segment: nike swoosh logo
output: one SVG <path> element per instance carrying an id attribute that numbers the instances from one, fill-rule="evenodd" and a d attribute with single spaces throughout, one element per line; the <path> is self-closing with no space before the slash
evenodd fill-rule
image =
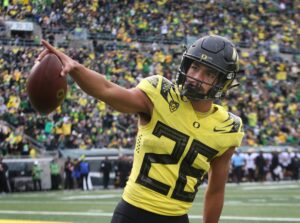
<path id="1" fill-rule="evenodd" d="M 225 132 L 227 130 L 218 129 L 217 130 L 215 126 L 213 130 L 215 132 Z"/>

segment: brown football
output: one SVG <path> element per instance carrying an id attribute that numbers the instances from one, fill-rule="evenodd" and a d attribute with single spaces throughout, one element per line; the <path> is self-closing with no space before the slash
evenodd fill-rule
<path id="1" fill-rule="evenodd" d="M 27 82 L 26 87 L 30 102 L 35 109 L 42 114 L 48 114 L 55 110 L 63 101 L 66 95 L 67 91 L 67 82 L 66 77 L 62 77 L 60 74 L 62 70 L 62 63 L 56 55 L 52 54 L 47 54 L 40 62 L 35 64 L 32 68 L 29 75 Z"/>

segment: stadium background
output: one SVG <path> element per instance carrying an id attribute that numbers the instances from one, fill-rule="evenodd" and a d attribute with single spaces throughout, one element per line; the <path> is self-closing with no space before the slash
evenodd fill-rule
<path id="1" fill-rule="evenodd" d="M 207 1 L 203 0 L 171 1 L 164 0 L 156 1 L 112 1 L 100 1 L 16 0 L 0 0 L 0 151 L 9 167 L 11 177 L 22 182 L 19 190 L 25 190 L 33 163 L 38 160 L 43 167 L 43 188 L 48 189 L 50 185 L 49 162 L 57 156 L 62 167 L 67 156 L 78 158 L 84 155 L 91 165 L 95 178 L 93 184 L 98 187 L 102 181 L 99 172 L 100 160 L 107 155 L 116 163 L 119 156 L 132 154 L 137 120 L 135 116 L 123 114 L 114 111 L 106 105 L 82 93 L 70 79 L 68 95 L 62 106 L 48 116 L 41 116 L 32 109 L 25 91 L 26 80 L 36 57 L 41 50 L 40 39 L 44 38 L 66 52 L 81 63 L 106 75 L 107 79 L 125 87 L 135 86 L 141 78 L 154 74 L 161 74 L 174 81 L 184 47 L 200 36 L 208 34 L 218 34 L 230 38 L 238 47 L 241 65 L 239 76 L 240 87 L 230 93 L 226 99 L 219 102 L 233 112 L 242 117 L 245 127 L 245 137 L 240 151 L 286 151 L 295 155 L 299 149 L 300 138 L 299 125 L 300 101 L 299 82 L 299 13 L 300 5 L 297 1 L 283 0 Z"/>

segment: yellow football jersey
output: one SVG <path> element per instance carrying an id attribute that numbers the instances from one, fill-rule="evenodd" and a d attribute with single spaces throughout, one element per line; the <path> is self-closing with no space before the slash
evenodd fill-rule
<path id="1" fill-rule="evenodd" d="M 200 114 L 194 110 L 191 104 L 188 100 L 182 100 L 180 96 L 176 85 L 172 84 L 169 80 L 161 76 L 152 76 L 142 80 L 137 87 L 147 94 L 154 105 L 153 112 L 150 122 L 145 125 L 139 125 L 139 129 L 135 146 L 133 167 L 128 181 L 123 194 L 123 199 L 133 205 L 157 214 L 171 216 L 176 216 L 186 214 L 190 208 L 205 174 L 207 173 L 210 167 L 210 161 L 214 158 L 223 154 L 228 148 L 240 146 L 243 135 L 242 123 L 240 118 L 228 112 L 221 106 L 214 104 L 212 113 L 208 115 Z"/>

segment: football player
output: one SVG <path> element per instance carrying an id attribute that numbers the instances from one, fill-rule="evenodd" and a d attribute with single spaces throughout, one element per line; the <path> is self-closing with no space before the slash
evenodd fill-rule
<path id="1" fill-rule="evenodd" d="M 224 200 L 224 191 L 231 159 L 236 147 L 240 146 L 244 134 L 241 119 L 233 114 L 226 111 L 222 106 L 215 104 L 213 100 L 222 98 L 233 85 L 238 69 L 238 56 L 235 46 L 228 40 L 220 36 L 210 35 L 199 39 L 184 52 L 175 84 L 162 76 L 156 75 L 143 79 L 135 88 L 126 89 L 105 79 L 105 76 L 87 68 L 82 65 L 44 41 L 45 50 L 39 55 L 38 61 L 50 52 L 56 54 L 63 63 L 62 75 L 69 74 L 81 88 L 86 93 L 105 102 L 120 112 L 139 114 L 139 125 L 134 154 L 133 167 L 122 197 L 113 214 L 111 223 L 188 223 L 188 212 L 195 198 L 199 186 L 208 172 L 208 183 L 204 199 L 203 222 L 210 223 L 217 223 L 220 217 Z"/>

